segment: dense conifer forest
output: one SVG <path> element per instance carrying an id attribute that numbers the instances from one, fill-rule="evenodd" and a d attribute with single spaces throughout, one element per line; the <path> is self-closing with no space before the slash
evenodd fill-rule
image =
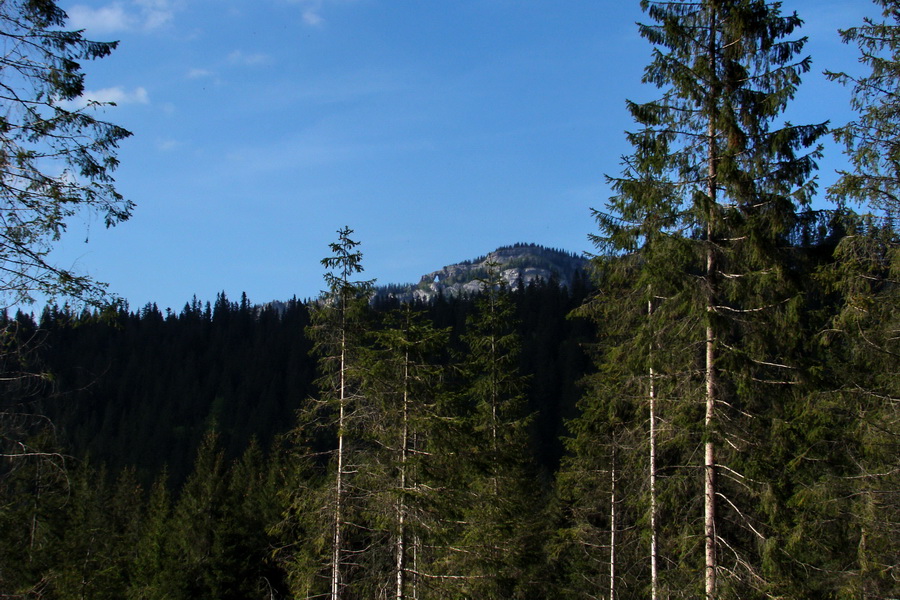
<path id="1" fill-rule="evenodd" d="M 798 17 L 762 0 L 645 1 L 641 34 L 655 49 L 644 80 L 659 91 L 657 100 L 629 105 L 635 124 L 620 174 L 608 178 L 614 195 L 597 210 L 591 271 L 567 288 L 552 279 L 509 288 L 498 262 L 486 262 L 476 294 L 405 303 L 375 293 L 364 269 L 364 246 L 349 227 L 341 228 L 322 261 L 326 289 L 319 298 L 257 307 L 247 297 L 189 301 L 180 312 L 95 303 L 84 309 L 50 305 L 39 315 L 6 313 L 0 322 L 0 598 L 595 599 L 886 599 L 900 597 L 900 267 L 897 96 L 900 85 L 900 4 L 875 0 L 883 16 L 841 32 L 868 70 L 866 76 L 829 75 L 850 88 L 859 119 L 832 131 L 847 144 L 848 170 L 827 193 L 834 207 L 816 209 L 816 169 L 827 124 L 783 124 L 782 117 L 809 65 Z M 95 289 L 79 279 L 80 289 L 59 289 L 82 297 Z"/>
<path id="2" fill-rule="evenodd" d="M 146 575 L 172 586 L 163 596 L 204 597 L 248 597 L 248 590 L 231 589 L 239 575 L 243 585 L 263 585 L 262 576 L 284 594 L 288 569 L 270 557 L 281 536 L 270 533 L 285 517 L 291 492 L 283 486 L 297 477 L 298 430 L 324 419 L 320 415 L 300 424 L 310 398 L 318 395 L 310 303 L 294 300 L 281 307 L 251 305 L 245 296 L 233 303 L 221 293 L 214 303 L 188 302 L 180 313 L 163 314 L 152 304 L 137 311 L 77 312 L 49 306 L 37 320 L 23 314 L 4 319 L 5 328 L 35 346 L 22 370 L 49 376 L 6 388 L 6 414 L 33 415 L 34 447 L 52 454 L 53 460 L 18 461 L 4 478 L 3 544 L 22 560 L 8 563 L 4 584 L 38 595 L 45 584 L 61 594 L 61 569 L 80 569 L 77 577 L 90 576 L 82 591 L 90 596 L 115 594 L 129 584 L 141 558 L 133 553 L 145 542 L 126 535 L 119 527 L 136 528 L 129 534 L 163 536 L 153 542 L 173 553 L 167 566 L 155 562 Z M 521 435 L 514 459 L 531 465 L 526 481 L 531 493 L 547 494 L 562 454 L 561 438 L 565 419 L 575 415 L 580 379 L 590 365 L 582 345 L 593 337 L 588 320 L 567 318 L 591 291 L 585 278 L 570 290 L 548 281 L 502 292 L 509 306 L 501 327 L 519 349 L 501 363 L 516 376 L 503 375 L 520 390 Z M 440 334 L 441 340 L 422 357 L 442 373 L 424 393 L 445 397 L 440 401 L 455 404 L 481 368 L 465 366 L 472 320 L 479 311 L 480 297 L 439 298 L 427 304 L 403 306 L 386 298 L 364 307 L 367 342 L 383 353 L 399 346 L 391 339 L 398 314 Z M 170 569 L 207 569 L 180 552 L 205 553 L 213 550 L 191 548 L 197 538 L 210 539 L 229 534 L 227 556 L 208 558 L 214 571 L 202 573 L 205 583 L 176 582 Z M 71 556 L 76 564 L 63 568 L 59 553 L 63 537 L 103 537 L 103 551 L 85 538 Z M 230 560 L 252 561 L 254 572 L 233 573 L 220 582 Z M 308 433 L 318 452 L 327 452 L 335 432 Z M 108 560 L 122 565 L 118 575 L 83 572 L 84 568 L 106 571 Z M 80 523 L 86 509 L 95 512 L 92 523 Z M 371 375 L 379 371 L 379 359 L 372 355 Z M 105 519 L 108 510 L 122 510 L 114 520 Z M 472 418 L 461 410 L 448 420 Z M 87 564 L 79 551 L 95 556 Z M 244 508 L 228 506 L 232 501 L 248 504 Z M 479 464 L 494 461 L 478 455 Z"/>
<path id="3" fill-rule="evenodd" d="M 146 485 L 165 467 L 171 483 L 181 484 L 193 468 L 194 457 L 207 431 L 217 431 L 218 441 L 229 460 L 238 457 L 253 440 L 265 448 L 297 424 L 295 412 L 304 400 L 316 394 L 316 360 L 306 331 L 310 324 L 309 304 L 295 299 L 280 306 L 252 306 L 246 296 L 234 303 L 221 293 L 213 303 L 192 300 L 178 313 L 164 314 L 152 304 L 134 312 L 123 308 L 111 313 L 74 312 L 66 308 L 48 307 L 37 320 L 22 314 L 5 322 L 15 324 L 22 339 L 36 339 L 30 369 L 52 375 L 22 398 L 31 411 L 46 415 L 55 425 L 60 443 L 75 456 L 88 456 L 115 472 L 132 466 Z M 529 286 L 514 294 L 519 331 L 525 348 L 517 366 L 534 380 L 529 393 L 529 409 L 543 415 L 533 424 L 533 451 L 547 470 L 553 470 L 559 459 L 563 415 L 572 416 L 578 394 L 576 383 L 588 365 L 580 344 L 590 338 L 588 323 L 565 318 L 586 296 L 589 284 L 584 279 L 570 291 L 551 282 Z M 449 328 L 446 350 L 460 353 L 466 318 L 474 311 L 475 297 L 443 298 L 413 308 L 438 328 Z M 373 314 L 386 314 L 400 305 L 384 298 L 372 306 Z"/>

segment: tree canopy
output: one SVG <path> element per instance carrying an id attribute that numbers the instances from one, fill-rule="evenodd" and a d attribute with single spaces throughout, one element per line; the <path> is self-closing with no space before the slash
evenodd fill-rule
<path id="1" fill-rule="evenodd" d="M 117 42 L 97 42 L 86 39 L 80 31 L 65 30 L 67 15 L 54 0 L 4 0 L 0 5 L 0 37 L 3 49 L 0 59 L 0 303 L 7 307 L 33 302 L 36 294 L 52 297 L 69 296 L 94 303 L 103 299 L 103 286 L 84 275 L 52 263 L 49 254 L 73 216 L 84 211 L 100 215 L 107 227 L 129 218 L 133 205 L 116 190 L 112 174 L 118 164 L 116 152 L 120 141 L 131 135 L 126 129 L 97 117 L 101 103 L 83 99 L 86 78 L 80 63 L 106 57 L 116 48 Z"/>

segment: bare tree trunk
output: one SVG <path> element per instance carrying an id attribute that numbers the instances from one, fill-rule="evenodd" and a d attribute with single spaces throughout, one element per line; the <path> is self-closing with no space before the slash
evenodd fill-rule
<path id="1" fill-rule="evenodd" d="M 34 549 L 36 540 L 38 521 L 39 504 L 42 490 L 42 479 L 41 475 L 42 469 L 42 464 L 39 460 L 36 467 L 35 490 L 32 515 L 30 528 L 29 543 L 29 548 Z M 33 555 L 29 552 L 29 563 L 31 560 Z"/>
<path id="2" fill-rule="evenodd" d="M 406 538 L 405 523 L 406 515 L 405 496 L 407 485 L 407 470 L 409 435 L 409 398 L 408 391 L 409 369 L 409 355 L 407 350 L 405 355 L 404 372 L 403 412 L 402 416 L 403 422 L 401 441 L 400 476 L 400 496 L 397 503 L 398 528 L 396 542 L 396 600 L 403 600 L 405 590 L 406 562 Z"/>
<path id="3" fill-rule="evenodd" d="M 654 371 L 651 365 L 649 369 L 650 380 L 649 393 L 649 447 L 650 511 L 650 527 L 651 531 L 650 546 L 651 572 L 651 600 L 657 600 L 658 588 L 658 548 L 656 480 L 657 473 L 656 456 L 656 383 L 654 377 Z M 648 302 L 648 317 L 653 313 L 652 297 Z M 650 352 L 652 358 L 652 342 Z"/>
<path id="4" fill-rule="evenodd" d="M 613 446 L 611 452 L 610 485 L 611 485 L 610 504 L 610 542 L 609 565 L 609 600 L 615 600 L 616 594 L 616 547 L 617 541 L 616 532 L 617 519 L 616 508 L 617 497 L 616 480 L 616 462 L 617 458 L 616 453 L 615 440 L 613 440 Z"/>
<path id="5" fill-rule="evenodd" d="M 716 378 L 714 363 L 715 351 L 712 327 L 707 327 L 706 361 L 707 365 L 706 380 L 707 385 L 705 425 L 705 434 L 707 438 L 704 445 L 704 526 L 705 548 L 705 587 L 707 600 L 715 600 L 717 591 L 716 584 L 717 559 L 716 554 L 716 528 L 715 499 L 716 491 L 715 448 L 711 438 L 714 415 Z"/>
<path id="6" fill-rule="evenodd" d="M 712 321 L 715 309 L 716 295 L 716 271 L 714 242 L 717 195 L 717 162 L 718 158 L 715 117 L 718 110 L 718 89 L 711 89 L 710 96 L 708 135 L 708 197 L 706 265 L 707 305 L 706 349 L 705 354 L 706 401 L 704 423 L 704 527 L 705 549 L 705 590 L 706 600 L 714 600 L 717 596 L 717 549 L 716 526 L 716 475 L 714 434 L 717 391 L 716 352 L 716 334 Z M 708 55 L 709 65 L 714 69 L 717 64 L 717 7 L 715 1 L 710 5 Z"/>
<path id="7" fill-rule="evenodd" d="M 412 542 L 412 569 L 413 571 L 411 585 L 411 600 L 419 600 L 419 557 L 421 550 L 421 540 L 418 535 L 414 535 Z"/>
<path id="8" fill-rule="evenodd" d="M 499 446 L 498 441 L 498 412 L 499 394 L 496 373 L 492 372 L 491 377 L 491 447 L 493 454 L 493 460 L 497 459 Z M 497 343 L 496 332 L 491 332 L 490 345 L 490 355 L 495 363 L 498 352 Z M 495 467 L 492 481 L 493 491 L 496 502 L 500 495 L 499 485 Z M 491 304 L 490 308 L 492 315 L 496 310 L 496 305 L 495 291 L 491 289 Z"/>
<path id="9" fill-rule="evenodd" d="M 337 469 L 335 487 L 335 500 L 331 576 L 331 600 L 340 600 L 342 583 L 341 578 L 342 547 L 343 489 L 345 409 L 346 401 L 346 334 L 342 318 L 341 343 L 340 373 L 339 409 L 338 432 Z"/>
<path id="10" fill-rule="evenodd" d="M 704 427 L 704 513 L 705 561 L 705 591 L 707 600 L 714 600 L 717 594 L 716 577 L 717 565 L 716 548 L 717 544 L 716 535 L 715 497 L 716 493 L 715 464 L 715 451 L 713 434 L 717 388 L 715 359 L 716 355 L 716 335 L 712 323 L 708 322 L 706 329 L 705 371 L 706 389 Z M 710 201 L 709 220 L 707 227 L 707 251 L 706 282 L 708 287 L 707 318 L 711 319 L 714 311 L 715 285 L 715 260 L 713 244 L 714 227 L 713 222 L 716 197 L 715 180 L 716 174 L 714 125 L 710 121 L 709 130 L 709 185 L 708 192 Z M 711 54 L 715 51 L 711 41 Z"/>
<path id="11" fill-rule="evenodd" d="M 704 527 L 705 549 L 705 591 L 707 600 L 715 600 L 717 593 L 717 550 L 716 527 L 716 476 L 715 449 L 713 437 L 717 388 L 717 375 L 715 363 L 716 353 L 716 336 L 713 324 L 707 324 L 706 331 L 705 371 L 706 386 L 705 395 L 704 440 Z M 707 283 L 712 289 L 715 263 L 712 245 L 712 224 L 710 221 L 707 232 L 708 241 L 707 258 Z M 714 310 L 713 303 L 714 292 L 710 288 L 707 311 L 710 316 Z M 711 183 L 715 174 L 715 168 L 711 157 L 710 164 L 710 177 Z M 714 184 L 710 183 L 711 198 L 715 196 Z M 712 145 L 709 153 L 713 155 Z"/>
<path id="12" fill-rule="evenodd" d="M 410 596 L 411 600 L 419 600 L 419 557 L 422 551 L 422 540 L 419 534 L 414 531 L 411 537 L 411 557 L 410 592 Z M 419 436 L 417 432 L 411 434 L 411 446 L 413 452 L 419 450 Z M 418 486 L 418 481 L 412 481 L 411 486 Z"/>

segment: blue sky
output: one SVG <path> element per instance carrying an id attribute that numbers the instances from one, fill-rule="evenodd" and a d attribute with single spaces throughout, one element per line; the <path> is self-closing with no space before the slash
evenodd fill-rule
<path id="1" fill-rule="evenodd" d="M 635 0 L 75 0 L 61 2 L 75 28 L 83 28 L 90 39 L 122 42 L 111 57 L 86 65 L 88 97 L 116 102 L 104 115 L 135 133 L 122 145 L 116 178 L 120 192 L 137 203 L 133 218 L 110 231 L 89 215 L 73 221 L 54 258 L 97 278 L 136 309 L 151 301 L 178 311 L 194 295 L 206 302 L 222 290 L 235 301 L 244 290 L 253 302 L 315 296 L 322 287 L 321 260 L 337 229 L 348 224 L 362 243 L 366 276 L 385 284 L 414 281 L 425 273 L 515 242 L 531 242 L 578 252 L 589 250 L 590 207 L 602 207 L 609 193 L 603 175 L 619 173 L 619 157 L 628 151 L 623 132 L 632 127 L 624 99 L 648 100 L 658 93 L 639 84 L 651 47 L 639 37 L 634 23 L 644 18 Z M 801 14 L 814 66 L 788 116 L 794 123 L 849 120 L 848 91 L 820 76 L 822 69 L 854 69 L 855 49 L 841 44 L 836 31 L 878 14 L 870 0 L 785 0 L 783 9 Z M 825 184 L 844 163 L 839 148 L 829 145 L 820 176 Z"/>

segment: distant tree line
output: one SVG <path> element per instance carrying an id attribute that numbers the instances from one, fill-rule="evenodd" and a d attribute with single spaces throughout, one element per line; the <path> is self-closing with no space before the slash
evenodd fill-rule
<path id="1" fill-rule="evenodd" d="M 75 455 L 102 462 L 113 472 L 132 466 L 141 482 L 148 485 L 164 466 L 172 483 L 181 483 L 191 471 L 198 447 L 207 431 L 217 431 L 219 444 L 229 459 L 237 458 L 253 440 L 265 448 L 296 424 L 295 411 L 305 399 L 316 394 L 317 361 L 310 354 L 312 342 L 304 332 L 309 325 L 309 304 L 295 299 L 280 306 L 253 306 L 245 295 L 236 303 L 221 293 L 213 303 L 191 300 L 178 312 L 163 313 L 152 303 L 134 312 L 122 307 L 113 312 L 75 311 L 67 307 L 50 306 L 36 319 L 22 313 L 4 318 L 6 327 L 14 324 L 21 339 L 41 339 L 29 359 L 33 371 L 50 373 L 53 377 L 6 397 L 6 403 L 27 405 L 53 422 L 60 443 Z M 533 427 L 533 450 L 547 469 L 552 471 L 562 452 L 559 440 L 565 416 L 573 414 L 578 392 L 576 383 L 588 364 L 579 344 L 589 336 L 587 323 L 566 320 L 566 315 L 588 294 L 588 281 L 583 278 L 572 290 L 538 283 L 524 287 L 514 297 L 525 347 L 518 366 L 535 380 L 534 391 L 528 395 L 530 407 L 544 416 Z M 459 349 L 467 317 L 474 311 L 475 297 L 446 298 L 441 296 L 429 303 L 414 306 L 438 327 L 449 327 L 448 348 Z M 398 307 L 396 300 L 378 299 L 371 309 L 378 315 Z"/>

